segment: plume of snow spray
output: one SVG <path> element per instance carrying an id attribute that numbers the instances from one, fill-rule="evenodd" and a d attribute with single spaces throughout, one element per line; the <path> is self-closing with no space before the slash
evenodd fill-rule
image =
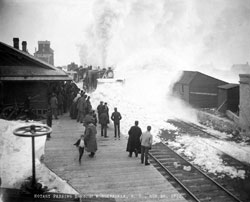
<path id="1" fill-rule="evenodd" d="M 239 57 L 239 51 L 246 59 L 245 49 L 250 49 L 250 45 L 244 45 L 244 50 L 230 49 L 225 41 L 221 44 L 220 39 L 227 38 L 231 45 L 236 46 L 240 43 L 242 39 L 247 39 L 245 33 L 250 34 L 249 18 L 247 18 L 249 9 L 249 5 L 244 8 L 244 5 L 234 3 L 234 6 L 228 5 L 225 1 L 219 2 L 215 0 L 209 3 L 203 3 L 197 0 L 179 0 L 175 1 L 171 0 L 161 0 L 157 1 L 149 0 L 142 1 L 138 0 L 122 1 L 115 0 L 111 1 L 106 0 L 104 1 L 96 1 L 94 9 L 95 20 L 92 26 L 92 32 L 95 37 L 91 36 L 95 43 L 92 49 L 96 56 L 102 55 L 102 62 L 108 64 L 116 64 L 115 75 L 126 79 L 125 85 L 117 87 L 109 86 L 98 86 L 97 91 L 92 95 L 97 102 L 101 100 L 107 101 L 111 107 L 119 107 L 129 123 L 123 128 L 126 130 L 137 119 L 146 125 L 151 124 L 158 129 L 163 125 L 165 120 L 175 115 L 180 118 L 195 119 L 194 112 L 180 101 L 171 97 L 169 93 L 174 81 L 178 78 L 180 69 L 203 71 L 198 67 L 204 64 L 211 64 L 216 67 L 217 63 L 221 67 L 229 64 L 234 60 Z M 230 24 L 230 19 L 236 11 L 239 14 L 244 11 L 241 15 L 244 24 L 241 25 L 245 32 L 241 33 L 235 29 L 238 39 L 231 31 L 234 25 L 238 23 L 239 16 L 235 16 L 234 23 Z M 211 75 L 218 78 L 217 71 L 211 71 Z M 218 25 L 218 21 L 223 20 L 222 24 Z M 216 4 L 219 9 L 213 9 Z M 230 33 L 228 37 L 226 33 Z M 209 73 L 206 69 L 205 73 Z M 238 7 L 233 7 L 237 4 Z"/>

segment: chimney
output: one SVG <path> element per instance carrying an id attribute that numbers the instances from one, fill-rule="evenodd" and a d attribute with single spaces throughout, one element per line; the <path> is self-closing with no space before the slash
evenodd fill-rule
<path id="1" fill-rule="evenodd" d="M 13 38 L 13 47 L 17 49 L 19 49 L 19 38 Z"/>
<path id="2" fill-rule="evenodd" d="M 28 42 L 24 41 L 22 43 L 22 51 L 27 52 L 27 43 Z"/>

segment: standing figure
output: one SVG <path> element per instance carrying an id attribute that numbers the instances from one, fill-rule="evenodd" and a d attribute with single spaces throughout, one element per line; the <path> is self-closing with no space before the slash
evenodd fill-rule
<path id="1" fill-rule="evenodd" d="M 114 130 L 115 136 L 113 137 L 117 138 L 117 134 L 119 139 L 120 139 L 120 121 L 122 118 L 121 114 L 118 112 L 116 107 L 115 106 L 114 111 L 111 116 L 112 121 L 113 119 L 114 125 Z"/>
<path id="2" fill-rule="evenodd" d="M 56 96 L 55 93 L 52 93 L 52 98 L 51 96 L 50 103 L 53 116 L 54 114 L 55 119 L 58 119 L 57 115 L 58 105 L 58 101 Z"/>
<path id="3" fill-rule="evenodd" d="M 86 114 L 90 113 L 92 109 L 91 101 L 90 100 L 90 96 L 88 96 L 87 95 L 86 104 L 85 110 Z"/>
<path id="4" fill-rule="evenodd" d="M 141 162 L 143 165 L 144 161 L 144 155 L 145 157 L 145 166 L 150 165 L 148 161 L 148 154 L 149 148 L 150 150 L 152 145 L 153 139 L 153 137 L 151 133 L 150 134 L 151 128 L 151 126 L 147 126 L 147 131 L 142 134 L 140 138 L 141 144 Z"/>
<path id="5" fill-rule="evenodd" d="M 95 122 L 93 122 L 96 127 L 97 125 L 97 117 L 95 111 L 96 110 L 92 110 L 92 114 L 94 121 Z"/>
<path id="6" fill-rule="evenodd" d="M 104 109 L 103 101 L 100 101 L 100 103 L 97 107 L 98 119 L 99 124 L 100 122 L 100 116 L 102 113 Z"/>
<path id="7" fill-rule="evenodd" d="M 107 134 L 107 126 L 109 118 L 106 111 L 105 109 L 101 115 L 100 114 L 99 121 L 101 125 L 101 136 L 108 137 Z"/>
<path id="8" fill-rule="evenodd" d="M 81 164 L 81 159 L 84 152 L 84 145 L 85 147 L 84 139 L 84 135 L 81 135 L 80 139 L 78 139 L 78 140 L 74 145 L 78 147 L 79 151 L 79 164 Z"/>
<path id="9" fill-rule="evenodd" d="M 47 115 L 46 119 L 47 123 L 47 126 L 52 127 L 52 113 L 51 108 L 49 108 L 48 107 L 47 112 L 46 116 Z M 49 132 L 47 135 L 47 139 L 51 138 L 51 134 Z"/>
<path id="10" fill-rule="evenodd" d="M 61 115 L 64 113 L 64 105 L 63 104 L 64 98 L 61 92 L 59 92 L 58 97 L 58 114 Z"/>
<path id="11" fill-rule="evenodd" d="M 83 126 L 85 126 L 85 128 L 88 124 L 89 123 L 94 123 L 94 118 L 91 110 L 84 118 L 83 122 Z"/>
<path id="12" fill-rule="evenodd" d="M 104 105 L 104 110 L 106 111 L 108 118 L 108 125 L 110 123 L 109 116 L 109 107 L 107 106 L 107 102 L 105 102 Z"/>
<path id="13" fill-rule="evenodd" d="M 78 92 L 77 94 L 74 98 L 72 104 L 72 114 L 71 118 L 73 119 L 77 119 L 78 114 L 78 110 L 77 107 L 78 101 L 81 96 Z"/>
<path id="14" fill-rule="evenodd" d="M 128 132 L 129 136 L 127 146 L 127 150 L 125 150 L 129 152 L 129 157 L 133 157 L 132 156 L 133 151 L 135 153 L 135 157 L 139 156 L 138 155 L 139 152 L 140 154 L 141 148 L 140 137 L 142 133 L 141 128 L 138 126 L 139 122 L 137 121 L 135 121 L 135 125 L 131 127 L 129 131 Z"/>
<path id="15" fill-rule="evenodd" d="M 85 95 L 84 93 L 81 93 L 81 97 L 78 99 L 77 106 L 78 113 L 77 116 L 77 122 L 83 123 L 84 116 L 85 112 L 85 108 L 86 104 Z"/>
<path id="16" fill-rule="evenodd" d="M 93 158 L 95 154 L 95 153 L 97 150 L 97 143 L 96 136 L 97 132 L 96 127 L 93 123 L 90 122 L 89 124 L 88 122 L 85 130 L 85 134 L 84 139 L 87 153 L 88 152 L 90 152 L 89 157 Z"/>

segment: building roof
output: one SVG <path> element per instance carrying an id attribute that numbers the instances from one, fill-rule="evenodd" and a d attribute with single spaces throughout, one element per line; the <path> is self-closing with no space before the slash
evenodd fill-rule
<path id="1" fill-rule="evenodd" d="M 198 73 L 197 71 L 183 71 L 183 72 L 182 76 L 178 82 L 178 83 L 185 84 L 190 84 L 191 82 L 195 77 Z"/>
<path id="2" fill-rule="evenodd" d="M 67 74 L 58 68 L 54 67 L 54 66 L 42 61 L 27 53 L 12 47 L 4 43 L 0 42 L 0 80 L 9 81 L 14 81 L 18 80 L 23 81 L 45 80 L 48 81 L 61 81 L 72 80 Z"/>
<path id="3" fill-rule="evenodd" d="M 183 73 L 179 81 L 177 82 L 185 85 L 188 85 L 194 80 L 197 75 L 204 75 L 211 78 L 225 83 L 228 83 L 224 81 L 218 79 L 202 73 L 197 71 L 183 71 Z"/>
<path id="4" fill-rule="evenodd" d="M 226 84 L 224 85 L 218 86 L 218 88 L 225 89 L 230 89 L 235 87 L 239 87 L 239 84 L 228 83 L 230 84 Z"/>

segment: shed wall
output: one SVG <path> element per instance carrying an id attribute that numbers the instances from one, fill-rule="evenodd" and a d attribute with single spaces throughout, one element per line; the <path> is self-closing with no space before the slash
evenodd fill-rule
<path id="1" fill-rule="evenodd" d="M 240 110 L 239 114 L 239 118 L 240 126 L 242 129 L 242 134 L 244 134 L 249 137 L 250 137 L 250 75 L 240 75 L 240 106 L 239 110 Z"/>
<path id="2" fill-rule="evenodd" d="M 48 84 L 45 82 L 26 82 L 22 81 L 18 82 L 19 81 L 15 82 L 3 82 L 3 104 L 6 105 L 11 105 L 17 103 L 17 104 L 22 105 L 24 102 L 27 96 L 35 97 L 30 100 L 30 106 L 31 108 L 37 110 L 35 111 L 42 110 L 46 110 L 48 106 Z M 41 111 L 41 114 L 45 113 Z"/>
<path id="3" fill-rule="evenodd" d="M 212 108 L 217 107 L 218 97 L 218 86 L 226 84 L 226 82 L 201 74 L 197 74 L 193 80 L 190 84 L 190 88 L 189 95 L 190 97 L 189 102 L 192 106 L 202 108 Z"/>
<path id="4" fill-rule="evenodd" d="M 189 87 L 190 86 L 179 83 L 176 83 L 174 86 L 173 90 L 175 95 L 182 99 L 183 100 L 187 102 L 189 102 Z"/>

